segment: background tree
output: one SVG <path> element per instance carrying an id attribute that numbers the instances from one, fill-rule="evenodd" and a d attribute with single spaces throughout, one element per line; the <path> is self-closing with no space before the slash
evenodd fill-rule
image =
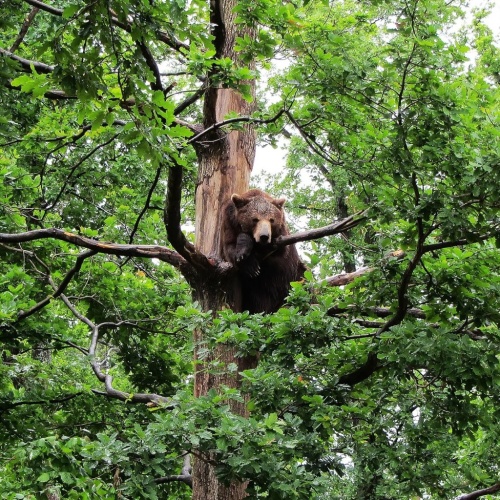
<path id="1" fill-rule="evenodd" d="M 108 2 L 44 4 L 35 0 L 10 0 L 2 5 L 0 24 L 0 131 L 2 144 L 0 202 L 2 362 L 0 366 L 2 427 L 0 491 L 5 498 L 300 498 L 452 498 L 474 498 L 498 492 L 498 316 L 499 279 L 498 50 L 481 11 L 475 12 L 471 27 L 456 28 L 462 16 L 459 4 L 436 0 L 359 3 L 242 1 Z M 315 239 L 302 249 L 310 268 L 309 283 L 295 284 L 285 307 L 271 315 L 250 315 L 236 307 L 234 268 L 219 260 L 219 208 L 231 193 L 247 190 L 254 159 L 256 130 L 262 142 L 290 138 L 287 169 L 262 184 L 275 195 L 286 195 L 294 227 L 318 229 L 339 218 L 345 221 L 318 232 L 308 231 L 278 244 Z M 268 78 L 260 77 L 271 58 L 288 62 Z"/>

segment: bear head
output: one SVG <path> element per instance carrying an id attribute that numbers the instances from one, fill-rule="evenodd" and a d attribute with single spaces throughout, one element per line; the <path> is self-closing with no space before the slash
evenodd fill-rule
<path id="1" fill-rule="evenodd" d="M 242 232 L 251 235 L 256 243 L 262 245 L 269 244 L 273 242 L 275 238 L 285 233 L 285 220 L 283 206 L 286 200 L 284 199 L 275 199 L 268 196 L 258 196 L 249 197 L 233 194 L 231 199 L 236 209 L 236 219 L 238 224 L 241 228 Z"/>

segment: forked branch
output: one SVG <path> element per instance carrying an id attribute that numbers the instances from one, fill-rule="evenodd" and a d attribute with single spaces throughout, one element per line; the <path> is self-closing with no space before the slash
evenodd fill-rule
<path id="1" fill-rule="evenodd" d="M 93 392 L 97 394 L 103 394 L 111 398 L 134 403 L 140 403 L 152 405 L 168 405 L 171 400 L 157 394 L 135 393 L 130 394 L 116 389 L 112 385 L 113 380 L 112 376 L 104 372 L 101 368 L 101 364 L 98 359 L 96 350 L 98 345 L 100 329 L 103 326 L 107 326 L 107 324 L 99 325 L 94 323 L 88 318 L 80 313 L 76 308 L 64 294 L 60 294 L 61 299 L 74 316 L 88 326 L 92 332 L 88 355 L 91 366 L 98 380 L 105 384 L 105 392 L 94 390 Z M 49 276 L 49 282 L 55 291 L 57 287 Z M 114 326 L 121 326 L 119 323 Z"/>
<path id="2" fill-rule="evenodd" d="M 177 475 L 173 475 L 156 478 L 154 481 L 157 484 L 162 484 L 172 482 L 182 482 L 186 484 L 192 488 L 191 464 L 190 455 L 188 452 L 185 452 L 183 461 L 183 465 L 182 469 L 181 474 Z"/>
<path id="3" fill-rule="evenodd" d="M 19 312 L 16 323 L 37 312 L 50 303 L 50 301 L 60 296 L 65 290 L 72 279 L 80 270 L 85 260 L 97 253 L 95 250 L 89 250 L 82 253 L 77 257 L 75 265 L 67 274 L 59 286 L 56 287 L 54 293 L 51 295 L 46 297 L 33 306 L 28 310 Z"/>

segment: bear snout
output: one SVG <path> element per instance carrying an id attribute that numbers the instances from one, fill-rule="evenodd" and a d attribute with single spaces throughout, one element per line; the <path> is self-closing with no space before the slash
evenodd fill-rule
<path id="1" fill-rule="evenodd" d="M 270 242 L 272 233 L 271 228 L 271 223 L 267 220 L 260 220 L 257 224 L 254 230 L 253 235 L 256 242 L 262 244 L 266 244 Z"/>

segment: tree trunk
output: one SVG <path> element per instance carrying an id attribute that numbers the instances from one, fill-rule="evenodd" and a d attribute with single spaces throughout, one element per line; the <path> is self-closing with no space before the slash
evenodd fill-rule
<path id="1" fill-rule="evenodd" d="M 200 162 L 196 195 L 196 249 L 210 257 L 221 259 L 220 249 L 221 206 L 234 193 L 243 193 L 248 189 L 255 153 L 255 132 L 248 124 L 242 130 L 226 131 L 219 129 L 204 137 L 198 148 Z M 208 390 L 224 386 L 238 388 L 240 383 L 238 372 L 256 366 L 256 357 L 236 358 L 236 350 L 230 346 L 220 345 L 209 359 L 199 360 L 196 351 L 195 393 L 197 397 L 207 394 Z M 195 458 L 193 466 L 193 500 L 238 500 L 245 497 L 246 483 L 221 484 L 216 476 L 212 456 L 205 459 Z M 218 311 L 228 307 L 234 310 L 241 310 L 239 284 L 234 274 L 222 279 L 208 275 L 195 291 L 196 298 L 204 310 Z M 237 34 L 233 10 L 236 0 L 212 0 L 210 4 L 216 57 L 228 57 L 237 62 L 233 44 Z M 240 94 L 232 89 L 210 87 L 206 94 L 204 108 L 204 128 L 222 121 L 228 113 L 235 112 L 241 115 L 250 115 L 255 105 L 244 100 Z M 216 373 L 211 373 L 209 364 L 214 359 L 226 366 L 234 362 L 238 367 L 237 373 L 218 368 Z M 230 409 L 238 415 L 248 416 L 246 403 L 230 402 Z M 195 350 L 203 346 L 203 332 L 199 329 L 195 334 Z M 240 28 L 247 33 L 252 32 L 247 28 Z M 254 82 L 245 82 L 250 83 L 254 89 Z"/>

